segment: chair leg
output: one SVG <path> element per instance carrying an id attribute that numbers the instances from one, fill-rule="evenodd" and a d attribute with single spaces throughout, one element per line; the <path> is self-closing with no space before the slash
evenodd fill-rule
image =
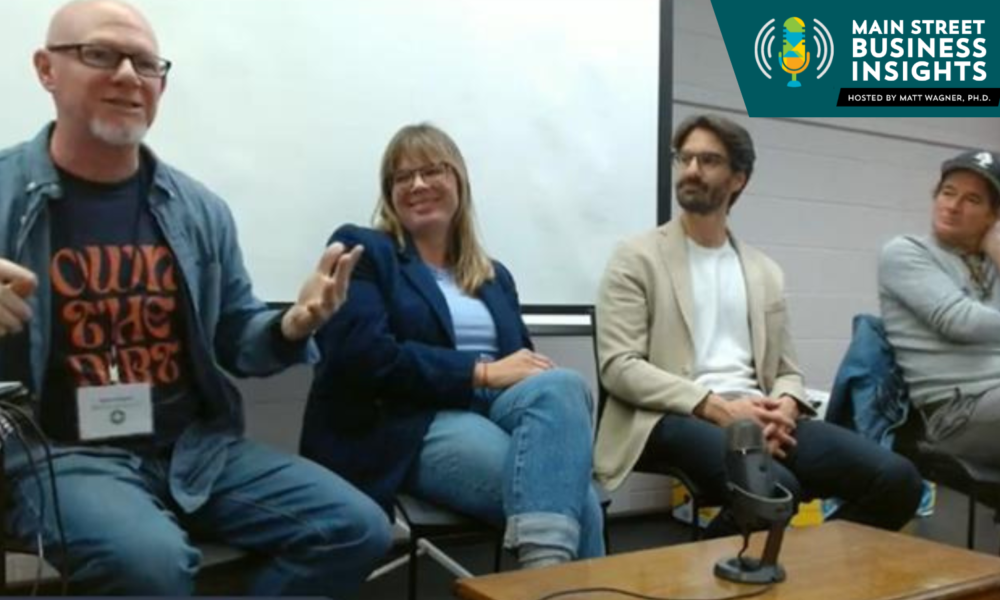
<path id="1" fill-rule="evenodd" d="M 968 495 L 969 501 L 968 512 L 967 535 L 967 548 L 970 550 L 975 550 L 976 526 L 976 517 L 977 493 L 974 485 L 973 485 Z"/>
<path id="2" fill-rule="evenodd" d="M 418 557 L 419 559 L 417 539 L 411 530 L 408 550 L 409 554 L 408 577 L 408 600 L 416 600 L 417 596 L 417 588 L 418 582 L 417 577 Z"/>
<path id="3" fill-rule="evenodd" d="M 995 510 L 993 520 L 995 525 L 1000 523 L 1000 507 L 999 507 Z M 998 555 L 1000 555 L 1000 548 L 998 548 Z"/>
<path id="4" fill-rule="evenodd" d="M 608 521 L 608 507 L 603 505 L 602 506 L 602 536 L 606 555 L 611 555 L 611 549 L 609 532 Z"/>
<path id="5" fill-rule="evenodd" d="M 692 541 L 699 541 L 702 537 L 702 532 L 699 524 L 700 514 L 700 509 L 701 507 L 695 496 L 691 495 L 692 523 Z"/>
<path id="6" fill-rule="evenodd" d="M 503 549 L 503 534 L 501 534 L 497 537 L 494 549 L 494 560 L 493 573 L 499 573 L 501 569 L 501 564 Z"/>

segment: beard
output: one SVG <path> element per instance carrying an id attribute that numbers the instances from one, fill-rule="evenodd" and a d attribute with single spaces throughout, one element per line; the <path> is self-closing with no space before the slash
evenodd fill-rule
<path id="1" fill-rule="evenodd" d="M 701 181 L 688 178 L 679 182 L 676 187 L 676 194 L 677 202 L 685 211 L 700 215 L 706 215 L 716 212 L 727 202 L 728 198 L 724 190 L 720 187 L 712 187 Z"/>
<path id="2" fill-rule="evenodd" d="M 92 135 L 104 142 L 113 146 L 134 146 L 140 144 L 147 133 L 149 128 L 145 125 L 114 125 L 98 119 L 94 119 L 90 124 L 90 128 Z"/>

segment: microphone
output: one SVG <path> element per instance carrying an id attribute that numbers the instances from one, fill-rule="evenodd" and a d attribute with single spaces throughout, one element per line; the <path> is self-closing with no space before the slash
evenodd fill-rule
<path id="1" fill-rule="evenodd" d="M 726 430 L 726 446 L 725 469 L 727 484 L 731 492 L 736 488 L 741 489 L 752 495 L 763 497 L 770 497 L 774 491 L 775 480 L 771 465 L 771 458 L 765 446 L 762 428 L 752 420 L 744 419 L 732 423 Z"/>
<path id="2" fill-rule="evenodd" d="M 801 87 L 801 83 L 797 81 L 797 75 L 805 70 L 809 63 L 810 54 L 806 50 L 805 41 L 806 35 L 804 21 L 796 17 L 791 17 L 784 22 L 783 39 L 781 58 L 781 66 L 784 71 L 792 75 L 792 79 L 786 86 L 791 87 Z"/>
<path id="3" fill-rule="evenodd" d="M 784 531 L 793 514 L 794 500 L 791 493 L 777 482 L 772 467 L 772 459 L 765 445 L 763 431 L 755 421 L 744 419 L 730 424 L 726 429 L 726 453 L 724 467 L 730 496 L 729 509 L 744 539 L 744 551 L 754 530 L 770 529 L 761 559 L 744 558 L 742 550 L 738 556 L 717 561 L 714 571 L 716 576 L 735 582 L 748 583 L 778 582 L 785 580 L 785 571 L 777 562 Z"/>

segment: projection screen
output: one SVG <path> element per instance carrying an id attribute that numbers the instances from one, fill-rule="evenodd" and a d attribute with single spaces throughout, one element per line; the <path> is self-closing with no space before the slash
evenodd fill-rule
<path id="1" fill-rule="evenodd" d="M 174 62 L 158 118 L 147 140 L 158 156 L 204 182 L 228 202 L 237 220 L 246 263 L 261 299 L 291 301 L 307 271 L 313 268 L 330 233 L 342 222 L 369 224 L 378 190 L 378 165 L 386 142 L 401 125 L 429 120 L 454 136 L 468 161 L 480 232 L 488 252 L 512 269 L 524 303 L 593 303 L 599 277 L 617 240 L 656 225 L 657 144 L 660 19 L 658 0 L 363 0 L 134 0 L 158 31 L 162 55 Z M 51 101 L 35 79 L 30 56 L 43 42 L 49 16 L 63 2 L 52 0 L 4 0 L 0 5 L 0 61 L 4 109 L 0 111 L 0 147 L 32 137 L 54 114 Z"/>

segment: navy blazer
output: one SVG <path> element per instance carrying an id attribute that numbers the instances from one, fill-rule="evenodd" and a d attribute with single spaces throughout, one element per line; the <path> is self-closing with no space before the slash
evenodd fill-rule
<path id="1" fill-rule="evenodd" d="M 469 409 L 473 398 L 473 373 L 477 355 L 457 350 L 450 310 L 431 272 L 411 244 L 401 249 L 390 235 L 380 231 L 348 225 L 337 230 L 329 240 L 351 247 L 362 243 L 366 249 L 353 274 L 346 303 L 317 334 L 322 357 L 316 369 L 306 409 L 300 444 L 300 453 L 340 474 L 373 498 L 391 514 L 393 498 L 422 447 L 423 439 L 436 411 L 444 409 Z M 501 264 L 493 262 L 497 277 L 481 286 L 478 295 L 490 311 L 496 326 L 499 358 L 532 345 L 523 321 L 513 278 Z"/>

